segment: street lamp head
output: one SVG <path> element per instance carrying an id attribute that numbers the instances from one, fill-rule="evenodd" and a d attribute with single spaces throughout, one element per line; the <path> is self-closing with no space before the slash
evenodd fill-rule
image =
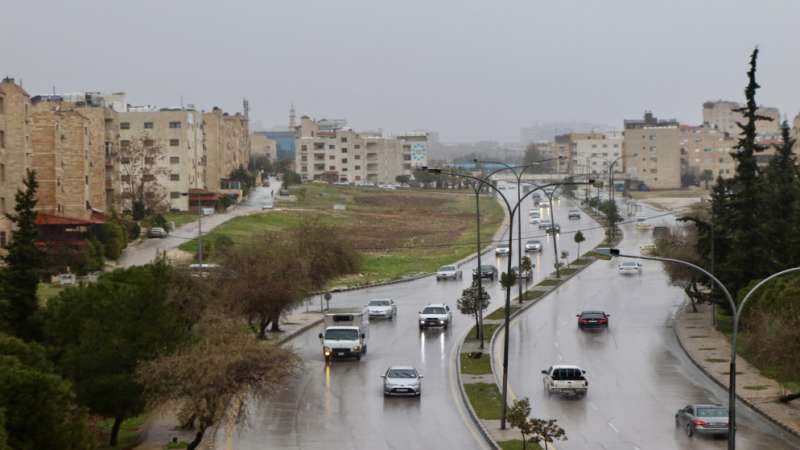
<path id="1" fill-rule="evenodd" d="M 612 257 L 619 256 L 620 253 L 619 249 L 613 248 L 603 247 L 599 247 L 594 250 L 594 252 L 603 256 Z"/>

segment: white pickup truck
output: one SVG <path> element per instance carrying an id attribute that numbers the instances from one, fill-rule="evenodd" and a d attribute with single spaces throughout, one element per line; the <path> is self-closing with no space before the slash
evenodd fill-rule
<path id="1" fill-rule="evenodd" d="M 323 355 L 327 362 L 337 356 L 353 356 L 358 360 L 367 353 L 369 314 L 366 308 L 353 308 L 330 311 L 324 315 L 324 331 L 318 335 L 323 348 Z"/>
<path id="2" fill-rule="evenodd" d="M 588 382 L 585 377 L 586 372 L 577 366 L 571 365 L 554 365 L 547 369 L 542 371 L 544 388 L 549 395 L 555 393 L 561 395 L 568 395 L 585 396 L 588 389 Z"/>

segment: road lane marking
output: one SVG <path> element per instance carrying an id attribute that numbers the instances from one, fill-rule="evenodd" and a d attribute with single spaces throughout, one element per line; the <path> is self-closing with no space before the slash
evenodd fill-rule
<path id="1" fill-rule="evenodd" d="M 554 341 L 554 345 L 557 349 L 559 347 L 559 343 L 556 341 L 555 343 Z"/>
<path id="2" fill-rule="evenodd" d="M 557 356 L 557 357 L 559 361 L 563 361 L 563 356 L 559 353 Z"/>
<path id="3" fill-rule="evenodd" d="M 619 433 L 619 429 L 616 428 L 613 424 L 614 423 L 608 422 L 609 427 L 617 433 Z"/>
<path id="4" fill-rule="evenodd" d="M 593 410 L 597 411 L 598 409 L 598 408 L 594 403 L 590 402 L 589 401 L 589 405 Z"/>

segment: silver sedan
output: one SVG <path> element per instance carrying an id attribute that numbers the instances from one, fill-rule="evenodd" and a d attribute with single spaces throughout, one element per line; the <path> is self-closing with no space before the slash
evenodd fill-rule
<path id="1" fill-rule="evenodd" d="M 423 377 L 414 367 L 408 366 L 393 366 L 388 368 L 385 374 L 380 376 L 384 379 L 383 388 L 383 392 L 385 396 L 394 395 L 415 396 L 420 397 L 422 388 L 421 381 Z"/>

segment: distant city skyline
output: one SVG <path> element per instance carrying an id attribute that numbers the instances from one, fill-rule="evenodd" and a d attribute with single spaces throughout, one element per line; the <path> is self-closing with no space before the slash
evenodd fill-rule
<path id="1" fill-rule="evenodd" d="M 144 0 L 134 8 L 112 8 L 100 0 L 64 3 L 53 1 L 10 2 L 3 7 L 6 20 L 0 34 L 0 52 L 3 56 L 2 76 L 16 77 L 32 95 L 81 91 L 126 92 L 131 103 L 170 106 L 190 103 L 206 111 L 217 105 L 226 111 L 240 111 L 243 97 L 251 100 L 251 118 L 267 127 L 287 124 L 289 107 L 314 117 L 346 117 L 357 129 L 437 130 L 444 142 L 491 140 L 517 142 L 520 128 L 539 122 L 589 122 L 621 127 L 625 118 L 640 117 L 646 109 L 693 125 L 701 122 L 702 102 L 719 99 L 742 101 L 749 53 L 760 45 L 758 103 L 776 107 L 791 120 L 800 108 L 798 41 L 786 32 L 796 26 L 800 3 L 789 0 L 767 0 L 756 5 L 740 0 L 651 2 L 638 0 L 613 0 L 595 3 L 571 1 L 543 3 L 512 0 L 501 6 L 473 0 L 412 1 L 379 5 L 367 0 L 350 0 L 347 6 L 318 0 L 273 3 L 234 1 L 224 7 L 207 0 L 160 2 Z"/>

